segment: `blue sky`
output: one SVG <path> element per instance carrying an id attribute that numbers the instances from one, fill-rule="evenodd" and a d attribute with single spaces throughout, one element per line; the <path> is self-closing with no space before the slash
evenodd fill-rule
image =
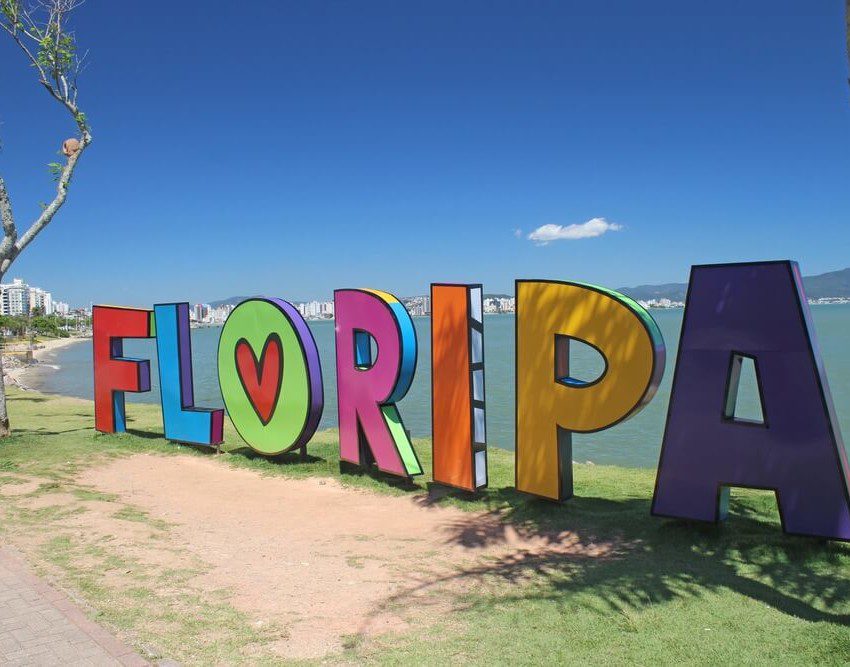
<path id="1" fill-rule="evenodd" d="M 335 287 L 375 287 L 403 295 L 425 292 L 430 281 L 483 281 L 487 292 L 512 292 L 514 278 L 575 279 L 617 286 L 685 280 L 690 263 L 796 258 L 806 275 L 850 266 L 850 105 L 842 0 L 698 3 L 654 0 L 515 2 L 297 2 L 210 3 L 152 1 L 130 3 L 89 0 L 77 13 L 77 35 L 91 62 L 81 81 L 80 103 L 92 122 L 95 141 L 81 162 L 67 205 L 44 235 L 19 259 L 11 271 L 75 304 L 105 302 L 144 305 L 167 300 L 207 300 L 257 292 L 295 300 L 329 296 Z M 9 39 L 0 39 L 0 171 L 7 180 L 20 225 L 27 225 L 54 187 L 45 167 L 73 126 L 41 88 Z M 580 225 L 599 217 L 614 226 L 600 236 L 540 244 L 527 236 L 542 225 Z"/>

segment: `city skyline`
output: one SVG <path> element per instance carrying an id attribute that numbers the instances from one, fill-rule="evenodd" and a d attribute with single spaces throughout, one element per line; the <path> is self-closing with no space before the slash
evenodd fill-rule
<path id="1" fill-rule="evenodd" d="M 10 316 L 29 315 L 39 310 L 44 315 L 51 315 L 56 314 L 67 318 L 73 310 L 68 303 L 54 298 L 52 292 L 29 284 L 21 278 L 16 277 L 9 283 L 0 283 L 0 315 Z"/>
<path id="2" fill-rule="evenodd" d="M 16 277 L 9 283 L 0 283 L 0 315 L 24 314 L 23 303 L 28 304 L 29 313 L 38 307 L 46 314 L 55 313 L 66 316 L 75 312 L 88 313 L 93 302 L 87 305 L 72 307 L 67 303 L 53 299 L 52 292 L 28 284 L 21 278 Z M 804 286 L 809 296 L 808 300 L 810 304 L 850 303 L 850 267 L 843 270 L 803 277 Z M 643 307 L 659 309 L 684 307 L 687 282 L 616 288 L 621 292 L 633 298 Z M 193 322 L 222 324 L 236 305 L 251 296 L 236 296 L 225 299 L 194 303 L 190 302 L 190 317 Z M 332 297 L 308 300 L 288 299 L 306 319 L 333 319 L 334 303 Z M 486 293 L 482 296 L 485 314 L 515 312 L 515 297 L 508 293 Z M 425 294 L 413 295 L 396 295 L 413 316 L 428 316 L 430 312 L 429 296 Z M 645 295 L 656 292 L 662 292 L 652 296 Z"/>

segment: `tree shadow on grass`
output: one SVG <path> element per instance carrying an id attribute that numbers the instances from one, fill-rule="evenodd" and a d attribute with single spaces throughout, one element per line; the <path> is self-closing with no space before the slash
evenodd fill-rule
<path id="1" fill-rule="evenodd" d="M 147 430 L 142 430 L 135 428 L 127 428 L 125 432 L 129 435 L 143 439 L 150 440 L 164 440 L 164 435 L 165 434 Z M 114 434 L 104 434 L 107 435 L 116 435 Z"/>
<path id="2" fill-rule="evenodd" d="M 850 626 L 850 549 L 847 545 L 820 539 L 783 535 L 778 520 L 769 519 L 768 508 L 773 496 L 732 501 L 730 520 L 725 524 L 707 524 L 650 517 L 650 499 L 609 500 L 595 497 L 576 497 L 561 505 L 527 498 L 514 505 L 455 520 L 446 529 L 446 543 L 473 549 L 510 543 L 511 534 L 535 544 L 434 579 L 423 579 L 415 588 L 400 592 L 390 604 L 418 591 L 455 582 L 473 584 L 486 581 L 512 584 L 499 588 L 507 593 L 471 601 L 465 607 L 487 609 L 524 600 L 545 600 L 557 604 L 580 604 L 595 609 L 623 613 L 678 599 L 698 597 L 711 592 L 732 591 L 769 606 L 782 613 L 810 621 Z M 511 489 L 501 489 L 491 495 L 511 497 L 517 493 Z M 556 512 L 558 529 L 549 521 Z M 534 586 L 516 585 L 533 580 Z"/>
<path id="3" fill-rule="evenodd" d="M 14 435 L 44 436 L 65 435 L 78 432 L 91 432 L 91 427 L 79 427 L 77 428 L 69 428 L 58 430 L 37 429 L 15 428 L 12 430 Z"/>
<path id="4" fill-rule="evenodd" d="M 7 399 L 10 403 L 19 402 L 26 403 L 24 402 L 33 403 L 44 403 L 54 399 L 50 398 L 52 397 L 31 393 L 21 393 L 8 396 Z"/>
<path id="5" fill-rule="evenodd" d="M 650 498 L 639 497 L 616 500 L 594 497 L 575 497 L 562 504 L 530 497 L 511 487 L 485 489 L 475 494 L 399 477 L 339 461 L 341 475 L 368 478 L 400 490 L 420 493 L 411 498 L 422 507 L 435 507 L 449 500 L 469 509 L 488 508 L 485 512 L 470 512 L 446 525 L 446 543 L 473 550 L 509 544 L 512 539 L 531 540 L 541 546 L 533 549 L 520 549 L 476 567 L 463 569 L 445 577 L 423 579 L 422 589 L 455 581 L 496 578 L 515 584 L 533 577 L 543 581 L 543 587 L 517 587 L 513 594 L 498 599 L 502 602 L 530 597 L 558 601 L 577 592 L 590 592 L 612 610 L 621 612 L 679 598 L 698 596 L 710 591 L 732 590 L 794 616 L 810 620 L 850 625 L 850 579 L 840 571 L 850 569 L 850 547 L 828 541 L 782 534 L 772 494 L 732 502 L 730 521 L 718 525 L 655 518 L 650 515 Z M 244 446 L 229 453 L 282 465 L 304 464 L 297 451 L 269 459 Z M 336 463 L 330 459 L 310 455 L 306 463 Z M 407 589 L 386 602 L 391 605 L 414 591 Z M 493 604 L 492 600 L 481 600 L 484 606 Z"/>

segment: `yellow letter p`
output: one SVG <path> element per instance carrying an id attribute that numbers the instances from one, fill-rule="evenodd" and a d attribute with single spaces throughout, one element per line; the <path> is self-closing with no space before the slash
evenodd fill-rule
<path id="1" fill-rule="evenodd" d="M 658 326 L 648 312 L 635 301 L 617 292 L 586 284 L 566 282 L 518 280 L 516 286 L 516 487 L 520 491 L 555 500 L 565 500 L 573 495 L 572 470 L 572 433 L 590 433 L 608 428 L 639 412 L 653 397 L 661 381 L 665 360 L 665 345 Z M 572 377 L 569 372 L 570 340 L 578 340 L 595 348 L 605 360 L 605 371 L 593 382 L 583 382 Z"/>

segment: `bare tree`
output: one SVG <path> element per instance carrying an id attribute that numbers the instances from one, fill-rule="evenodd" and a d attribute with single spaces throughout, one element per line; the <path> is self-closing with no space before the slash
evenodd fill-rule
<path id="1" fill-rule="evenodd" d="M 15 260 L 48 225 L 65 202 L 73 174 L 80 158 L 93 139 L 87 119 L 77 104 L 77 78 L 82 68 L 84 57 L 78 54 L 75 35 L 68 27 L 69 16 L 84 0 L 34 0 L 26 6 L 22 0 L 0 0 L 0 26 L 20 49 L 36 72 L 39 82 L 55 101 L 71 115 L 79 135 L 65 140 L 61 147 L 65 162 L 54 162 L 49 165 L 57 184 L 56 194 L 49 203 L 42 205 L 42 211 L 22 235 L 18 234 L 11 202 L 4 180 L 0 175 L 0 218 L 3 234 L 0 244 L 0 281 L 4 277 Z M 10 432 L 2 367 L 2 357 L 0 357 L 0 437 L 8 436 Z"/>

